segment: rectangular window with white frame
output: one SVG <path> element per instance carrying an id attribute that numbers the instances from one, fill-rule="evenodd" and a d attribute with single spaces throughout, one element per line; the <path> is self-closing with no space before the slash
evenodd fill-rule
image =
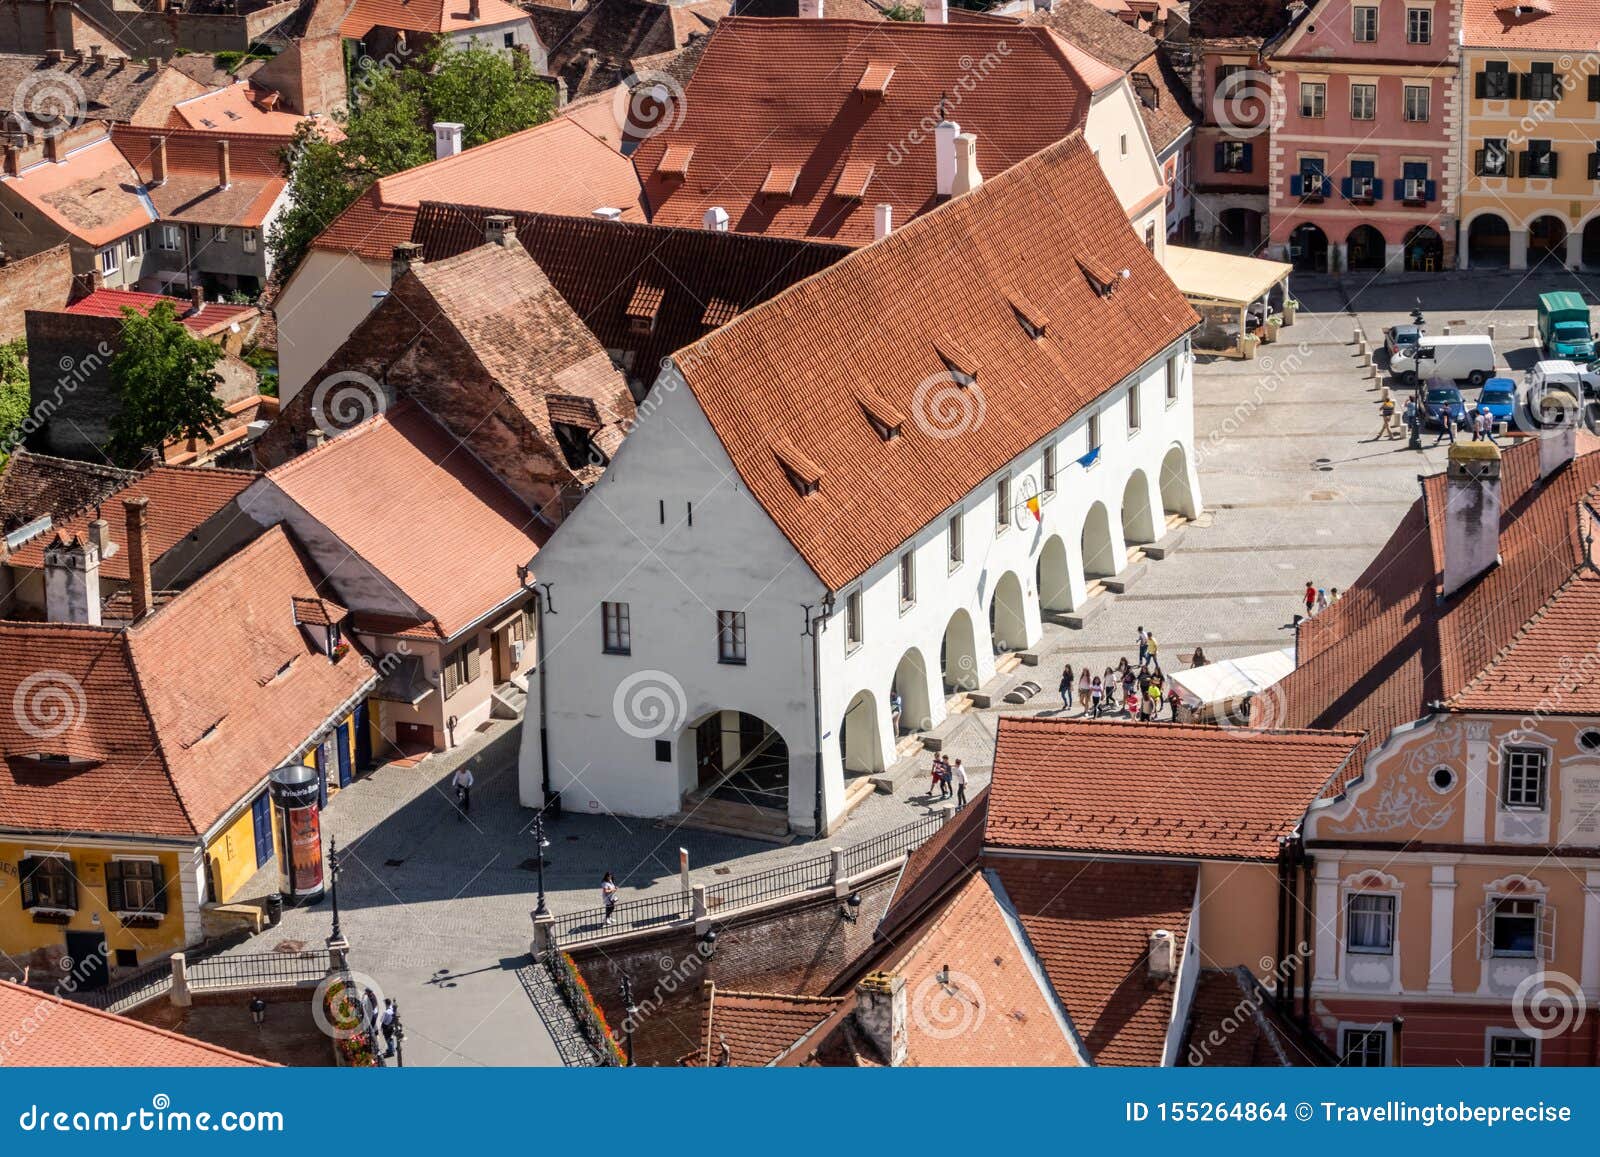
<path id="1" fill-rule="evenodd" d="M 1374 6 L 1352 6 L 1352 39 L 1357 43 L 1371 43 L 1376 41 L 1378 26 L 1378 8 Z"/>
<path id="2" fill-rule="evenodd" d="M 1375 1026 L 1371 1027 L 1342 1027 L 1340 1031 L 1340 1064 L 1344 1067 L 1386 1067 L 1389 1063 L 1389 1043 L 1390 1033 L 1388 1027 Z"/>
<path id="3" fill-rule="evenodd" d="M 1357 83 L 1350 86 L 1350 114 L 1353 120 L 1374 120 L 1376 113 L 1377 86 L 1373 84 Z"/>
<path id="4" fill-rule="evenodd" d="M 948 523 L 947 540 L 949 569 L 953 571 L 961 566 L 964 559 L 964 535 L 963 516 L 961 511 L 951 515 Z"/>
<path id="5" fill-rule="evenodd" d="M 25 851 L 16 869 L 22 909 L 51 913 L 72 913 L 78 909 L 78 883 L 72 860 L 68 856 L 53 852 Z"/>
<path id="6" fill-rule="evenodd" d="M 1310 119 L 1323 119 L 1326 114 L 1326 82 L 1306 82 L 1300 83 L 1300 117 Z"/>
<path id="7" fill-rule="evenodd" d="M 862 644 L 864 637 L 863 610 L 863 597 L 861 589 L 858 588 L 847 594 L 845 601 L 845 641 L 847 653 L 857 650 Z"/>
<path id="8" fill-rule="evenodd" d="M 747 662 L 746 614 L 741 611 L 717 611 L 718 639 L 718 661 L 723 664 L 742 665 Z"/>
<path id="9" fill-rule="evenodd" d="M 1011 501 L 1011 478 L 1007 476 L 997 480 L 996 493 L 996 533 L 1001 533 L 1009 529 L 1012 524 Z"/>
<path id="10" fill-rule="evenodd" d="M 1539 898 L 1524 896 L 1500 896 L 1491 900 L 1486 907 L 1487 930 L 1485 938 L 1488 956 L 1495 958 L 1537 959 L 1545 955 L 1544 949 L 1551 945 L 1552 937 L 1549 927 L 1551 913 Z"/>
<path id="11" fill-rule="evenodd" d="M 141 231 L 128 236 L 126 241 L 127 251 L 127 257 L 130 262 L 142 258 L 145 251 L 145 233 Z"/>
<path id="12" fill-rule="evenodd" d="M 1129 388 L 1126 398 L 1126 415 L 1129 437 L 1133 436 L 1140 431 L 1142 424 L 1140 389 L 1140 383 L 1134 382 Z"/>
<path id="13" fill-rule="evenodd" d="M 623 602 L 609 602 L 602 602 L 603 644 L 603 653 L 628 656 L 631 652 L 631 617 L 630 604 Z"/>
<path id="14" fill-rule="evenodd" d="M 1099 416 L 1097 412 L 1089 415 L 1086 421 L 1086 430 L 1087 450 L 1091 454 L 1099 449 L 1101 445 Z"/>
<path id="15" fill-rule="evenodd" d="M 179 251 L 182 247 L 182 233 L 181 226 L 165 224 L 161 226 L 160 241 L 160 247 L 163 251 L 172 252 Z"/>
<path id="16" fill-rule="evenodd" d="M 914 606 L 916 601 L 915 562 L 914 552 L 909 550 L 902 553 L 899 560 L 899 585 L 900 603 L 902 612 Z"/>
<path id="17" fill-rule="evenodd" d="M 1431 43 L 1432 21 L 1432 8 L 1416 7 L 1407 7 L 1407 43 L 1415 45 Z"/>
<path id="18" fill-rule="evenodd" d="M 1180 372 L 1181 368 L 1179 358 L 1175 355 L 1168 358 L 1165 364 L 1165 399 L 1169 406 L 1178 401 L 1179 397 Z"/>
<path id="19" fill-rule="evenodd" d="M 113 245 L 101 250 L 99 257 L 100 268 L 102 275 L 109 276 L 115 274 L 120 270 L 121 264 L 120 246 Z"/>
<path id="20" fill-rule="evenodd" d="M 1489 1029 L 1488 1034 L 1485 1062 L 1488 1067 L 1532 1068 L 1538 1066 L 1538 1039 L 1513 1029 Z"/>
<path id="21" fill-rule="evenodd" d="M 1045 446 L 1043 454 L 1042 473 L 1042 484 L 1041 488 L 1043 495 L 1047 497 L 1052 496 L 1058 491 L 1058 447 L 1054 441 Z"/>
<path id="22" fill-rule="evenodd" d="M 1430 116 L 1430 100 L 1431 90 L 1429 86 L 1408 84 L 1403 86 L 1403 119 L 1408 122 L 1427 122 Z"/>
<path id="23" fill-rule="evenodd" d="M 253 254 L 257 252 L 258 248 L 258 235 L 257 230 L 250 228 L 242 229 L 241 236 L 241 241 L 244 252 Z"/>
<path id="24" fill-rule="evenodd" d="M 1546 804 L 1549 752 L 1543 748 L 1504 746 L 1501 753 L 1501 806 L 1509 810 L 1544 810 Z"/>
<path id="25" fill-rule="evenodd" d="M 1346 939 L 1348 950 L 1353 953 L 1372 955 L 1393 955 L 1395 942 L 1396 896 L 1376 893 L 1356 892 L 1348 896 L 1346 904 Z"/>

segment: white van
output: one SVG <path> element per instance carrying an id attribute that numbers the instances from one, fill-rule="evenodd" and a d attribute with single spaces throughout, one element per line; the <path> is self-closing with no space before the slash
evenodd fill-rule
<path id="1" fill-rule="evenodd" d="M 1600 398 L 1600 371 L 1591 370 L 1570 361 L 1560 360 L 1540 360 L 1534 367 L 1527 379 L 1531 388 L 1531 396 L 1540 397 L 1552 388 L 1563 388 L 1580 400 Z"/>
<path id="2" fill-rule="evenodd" d="M 1495 373 L 1495 353 L 1491 339 L 1486 335 L 1424 336 L 1414 350 L 1402 349 L 1390 358 L 1390 373 L 1405 385 L 1413 385 L 1418 379 L 1427 380 L 1438 378 L 1457 381 L 1466 380 L 1478 387 Z"/>

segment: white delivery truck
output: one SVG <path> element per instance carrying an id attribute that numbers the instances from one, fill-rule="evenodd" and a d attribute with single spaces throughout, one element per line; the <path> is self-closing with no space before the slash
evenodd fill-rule
<path id="1" fill-rule="evenodd" d="M 1477 387 L 1495 374 L 1495 353 L 1491 339 L 1486 335 L 1472 335 L 1432 336 L 1424 335 L 1414 350 L 1402 349 L 1390 359 L 1390 370 L 1396 379 L 1409 387 L 1419 380 L 1432 380 L 1438 378 L 1454 381 L 1468 381 Z"/>
<path id="2" fill-rule="evenodd" d="M 1542 360 L 1535 365 L 1528 377 L 1531 397 L 1541 397 L 1552 388 L 1564 389 L 1580 400 L 1592 400 L 1600 398 L 1600 372 L 1567 360 Z"/>

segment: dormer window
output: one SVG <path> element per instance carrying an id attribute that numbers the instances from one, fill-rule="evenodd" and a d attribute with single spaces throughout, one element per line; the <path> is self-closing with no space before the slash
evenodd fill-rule
<path id="1" fill-rule="evenodd" d="M 903 434 L 904 415 L 875 392 L 862 387 L 857 394 L 858 403 L 869 423 L 882 441 L 887 442 L 891 441 Z"/>
<path id="2" fill-rule="evenodd" d="M 625 311 L 629 321 L 631 331 L 636 334 L 645 335 L 652 334 L 664 300 L 664 289 L 641 281 L 635 287 Z"/>
<path id="3" fill-rule="evenodd" d="M 808 497 L 819 491 L 822 474 L 821 469 L 789 443 L 782 442 L 771 445 L 775 458 L 791 484 L 801 497 Z"/>
<path id="4" fill-rule="evenodd" d="M 887 62 L 869 61 L 856 85 L 856 92 L 865 97 L 883 97 L 895 72 L 895 65 Z"/>
<path id="5" fill-rule="evenodd" d="M 777 198 L 788 198 L 792 196 L 797 185 L 800 167 L 796 165 L 772 165 L 760 189 L 762 196 Z"/>
<path id="6" fill-rule="evenodd" d="M 657 172 L 664 177 L 682 180 L 687 176 L 694 151 L 693 145 L 673 144 L 666 148 L 657 167 Z"/>
<path id="7" fill-rule="evenodd" d="M 975 358 L 953 343 L 948 341 L 935 348 L 937 353 L 952 380 L 961 387 L 969 387 L 975 384 L 979 367 Z"/>
<path id="8" fill-rule="evenodd" d="M 1030 339 L 1038 339 L 1044 337 L 1048 329 L 1048 317 L 1040 310 L 1019 294 L 1013 294 L 1010 299 L 1010 304 L 1019 323 Z"/>
<path id="9" fill-rule="evenodd" d="M 1127 276 L 1127 270 L 1120 274 L 1094 260 L 1079 257 L 1077 262 L 1086 279 L 1099 297 L 1109 297 L 1115 290 L 1120 281 Z"/>
<path id="10" fill-rule="evenodd" d="M 847 161 L 841 170 L 834 189 L 835 194 L 844 199 L 851 200 L 860 200 L 865 197 L 868 185 L 872 178 L 875 170 L 874 163 L 866 159 L 852 159 Z"/>

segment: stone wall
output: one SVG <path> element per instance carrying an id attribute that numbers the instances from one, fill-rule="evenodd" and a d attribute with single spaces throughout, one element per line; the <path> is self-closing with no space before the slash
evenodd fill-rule
<path id="1" fill-rule="evenodd" d="M 31 310 L 59 310 L 67 306 L 71 292 L 73 275 L 70 249 L 65 243 L 31 256 L 7 261 L 0 268 L 0 342 L 8 342 L 25 335 L 25 312 Z"/>

